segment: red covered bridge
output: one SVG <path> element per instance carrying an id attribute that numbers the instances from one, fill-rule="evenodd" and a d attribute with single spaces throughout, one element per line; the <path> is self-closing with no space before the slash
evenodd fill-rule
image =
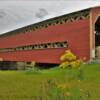
<path id="1" fill-rule="evenodd" d="M 72 52 L 76 54 L 79 58 L 83 58 L 85 57 L 87 61 L 91 59 L 95 58 L 95 48 L 100 45 L 100 16 L 100 7 L 94 7 L 96 8 L 91 8 L 80 11 L 75 12 L 57 17 L 50 19 L 34 24 L 15 30 L 4 34 L 0 35 L 0 60 L 3 61 L 21 61 L 28 62 L 35 61 L 38 63 L 52 63 L 56 64 L 60 63 L 59 57 L 68 49 L 72 50 Z"/>

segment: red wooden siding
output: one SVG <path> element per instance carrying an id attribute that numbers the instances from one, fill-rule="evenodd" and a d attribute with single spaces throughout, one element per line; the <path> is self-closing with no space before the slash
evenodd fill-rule
<path id="1" fill-rule="evenodd" d="M 89 60 L 90 54 L 90 47 L 89 26 L 89 19 L 83 19 L 85 20 L 81 20 L 73 22 L 62 24 L 58 24 L 54 26 L 50 26 L 47 28 L 38 29 L 38 30 L 29 33 L 23 34 L 19 34 L 11 36 L 6 37 L 4 38 L 0 38 L 0 48 L 10 48 L 20 46 L 33 44 L 37 44 L 53 42 L 67 41 L 70 49 L 80 58 L 82 58 L 86 57 L 86 60 Z M 22 51 L 8 52 L 4 53 L 0 53 L 0 58 L 3 58 L 3 60 L 8 61 L 33 61 L 45 63 L 59 63 L 60 61 L 59 59 L 62 54 L 64 53 L 67 48 L 60 48 L 58 49 L 48 49 L 38 50 Z"/>

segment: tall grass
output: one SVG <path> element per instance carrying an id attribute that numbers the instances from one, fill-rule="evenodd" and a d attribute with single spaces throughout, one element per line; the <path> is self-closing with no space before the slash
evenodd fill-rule
<path id="1" fill-rule="evenodd" d="M 34 74 L 34 70 L 33 72 L 28 71 L 0 71 L 0 100 L 45 100 L 45 98 L 48 98 L 47 100 L 49 100 L 51 99 L 47 96 L 51 94 L 50 93 L 56 97 L 56 95 L 60 95 L 61 94 L 63 95 L 63 92 L 62 89 L 58 89 L 59 85 L 68 84 L 67 81 L 68 83 L 69 78 L 71 78 L 71 84 L 72 88 L 69 94 L 66 91 L 67 99 L 68 100 L 68 97 L 70 98 L 70 96 L 68 96 L 71 92 L 71 95 L 76 95 L 76 97 L 78 97 L 77 95 L 83 95 L 85 100 L 99 100 L 100 98 L 100 94 L 99 96 L 100 90 L 100 65 L 96 64 L 85 64 L 87 65 L 82 65 L 82 75 L 79 75 L 81 74 L 76 71 L 78 70 L 72 69 L 73 70 L 54 68 L 52 69 L 39 71 L 39 72 Z M 80 76 L 82 79 L 80 84 L 81 86 L 81 92 L 79 91 L 77 87 L 76 89 L 77 81 L 79 78 Z M 53 85 L 50 85 L 52 84 L 47 82 L 50 81 L 54 83 L 55 85 L 54 89 L 52 89 L 53 87 Z M 76 93 L 83 93 L 81 94 L 74 94 Z M 58 98 L 57 96 L 57 100 L 59 100 Z M 62 95 L 62 98 L 64 97 Z M 77 98 L 75 99 L 78 100 Z M 64 99 L 60 99 L 62 100 Z M 46 87 L 48 88 L 45 88 Z M 56 87 L 58 88 L 55 88 Z M 46 89 L 48 90 L 45 90 Z M 53 93 L 55 94 L 52 94 Z M 42 98 L 44 99 L 41 99 Z"/>

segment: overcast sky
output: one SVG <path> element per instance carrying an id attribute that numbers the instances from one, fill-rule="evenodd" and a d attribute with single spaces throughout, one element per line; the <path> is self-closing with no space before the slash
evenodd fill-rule
<path id="1" fill-rule="evenodd" d="M 21 27 L 38 22 L 57 16 L 69 13 L 74 11 L 78 11 L 78 10 L 87 8 L 96 6 L 100 6 L 100 0 L 0 0 L 0 34 L 1 34 L 8 31 L 13 30 L 17 28 Z"/>

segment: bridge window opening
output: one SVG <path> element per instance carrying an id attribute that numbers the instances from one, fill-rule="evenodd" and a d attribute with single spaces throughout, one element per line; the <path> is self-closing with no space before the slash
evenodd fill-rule
<path id="1" fill-rule="evenodd" d="M 46 28 L 49 26 L 46 24 L 45 27 Z"/>
<path id="2" fill-rule="evenodd" d="M 27 45 L 26 47 L 25 45 L 24 50 L 28 50 Z"/>
<path id="3" fill-rule="evenodd" d="M 39 26 L 40 30 L 42 27 L 41 23 Z"/>
<path id="4" fill-rule="evenodd" d="M 63 24 L 62 20 L 61 22 L 60 20 L 60 24 Z"/>
<path id="5" fill-rule="evenodd" d="M 34 45 L 34 49 L 38 49 L 37 45 Z"/>
<path id="6" fill-rule="evenodd" d="M 47 25 L 51 26 L 51 23 L 50 23 Z"/>
<path id="7" fill-rule="evenodd" d="M 43 45 L 41 43 L 40 45 L 40 49 L 43 49 Z"/>
<path id="8" fill-rule="evenodd" d="M 68 19 L 67 17 L 66 19 L 64 19 L 65 24 L 66 23 Z"/>
<path id="9" fill-rule="evenodd" d="M 54 43 L 50 43 L 38 44 L 30 45 L 26 46 L 22 46 L 14 48 L 2 48 L 1 47 L 0 52 L 5 52 L 18 51 L 29 50 L 42 49 L 56 48 L 64 48 L 68 47 L 68 43 L 66 42 L 52 42 Z"/>
<path id="10" fill-rule="evenodd" d="M 78 16 L 79 15 L 75 15 L 74 19 L 77 20 Z"/>
<path id="11" fill-rule="evenodd" d="M 34 45 L 32 45 L 32 49 L 34 49 Z"/>
<path id="12" fill-rule="evenodd" d="M 39 44 L 38 47 L 38 49 L 41 49 L 41 44 Z"/>
<path id="13" fill-rule="evenodd" d="M 60 21 L 56 21 L 56 24 L 60 23 L 58 22 Z"/>
<path id="14" fill-rule="evenodd" d="M 47 48 L 51 48 L 51 44 L 49 42 L 47 45 Z"/>
<path id="15" fill-rule="evenodd" d="M 32 50 L 32 46 L 28 46 L 28 50 Z"/>
<path id="16" fill-rule="evenodd" d="M 47 44 L 44 44 L 44 49 L 47 48 Z"/>

